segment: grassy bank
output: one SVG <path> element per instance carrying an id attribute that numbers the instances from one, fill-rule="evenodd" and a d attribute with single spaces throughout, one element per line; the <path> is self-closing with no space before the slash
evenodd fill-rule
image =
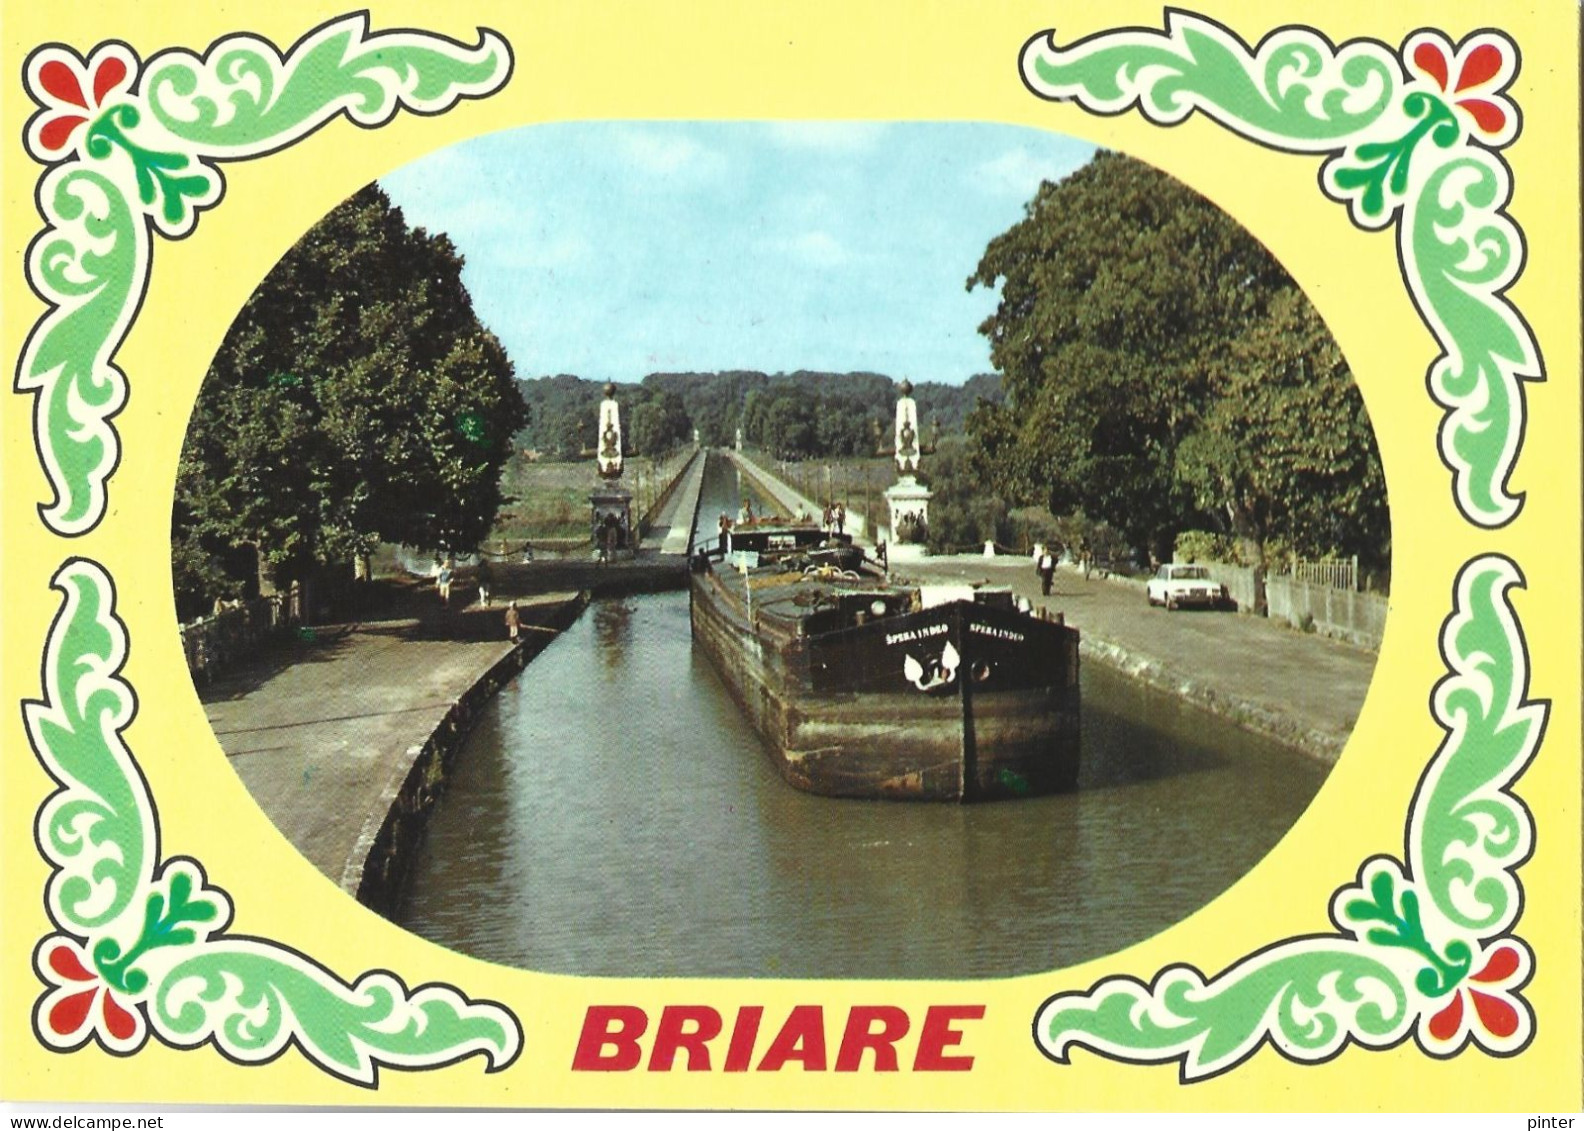
<path id="1" fill-rule="evenodd" d="M 503 505 L 485 545 L 533 543 L 586 542 L 589 537 L 590 508 L 589 494 L 599 481 L 592 461 L 563 462 L 531 461 L 518 454 L 504 468 L 501 483 L 502 493 L 509 501 Z M 658 481 L 655 465 L 666 461 L 632 456 L 624 461 L 623 486 L 633 493 L 634 519 L 646 512 L 666 484 Z"/>

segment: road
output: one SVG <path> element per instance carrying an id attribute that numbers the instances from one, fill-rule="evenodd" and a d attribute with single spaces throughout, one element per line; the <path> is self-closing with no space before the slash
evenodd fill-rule
<path id="1" fill-rule="evenodd" d="M 1331 762 L 1339 755 L 1361 708 L 1375 667 L 1376 653 L 1316 635 L 1304 634 L 1259 617 L 1219 611 L 1169 611 L 1148 606 L 1141 582 L 1093 577 L 1087 580 L 1070 567 L 1058 569 L 1050 598 L 1040 596 L 1039 581 L 1029 560 L 1010 557 L 985 558 L 967 555 L 932 559 L 897 567 L 897 572 L 924 579 L 979 580 L 1010 586 L 1020 594 L 1061 613 L 1082 632 L 1085 657 L 1116 666 L 1156 686 L 1178 694 L 1240 724 Z"/>

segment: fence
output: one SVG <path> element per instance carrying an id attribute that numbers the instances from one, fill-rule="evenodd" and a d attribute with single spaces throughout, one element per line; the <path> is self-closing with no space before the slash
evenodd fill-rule
<path id="1" fill-rule="evenodd" d="M 1342 639 L 1366 648 L 1378 649 L 1383 633 L 1388 606 L 1387 599 L 1379 595 L 1301 581 L 1291 576 L 1273 576 L 1266 579 L 1269 616 L 1273 619 L 1284 619 L 1294 627 Z"/>
<path id="2" fill-rule="evenodd" d="M 1304 584 L 1353 591 L 1359 591 L 1358 557 L 1354 556 L 1349 560 L 1293 561 L 1290 573 L 1294 581 Z"/>
<path id="3" fill-rule="evenodd" d="M 1249 567 L 1211 561 L 1197 563 L 1204 566 L 1211 579 L 1225 587 L 1228 595 L 1238 612 L 1253 615 L 1264 615 L 1267 607 L 1266 580 L 1263 572 Z"/>
<path id="4" fill-rule="evenodd" d="M 808 489 L 812 476 L 811 469 L 823 465 L 790 463 L 786 464 L 775 461 L 761 453 L 729 452 L 729 457 L 739 461 L 739 465 L 776 503 L 790 514 L 802 509 L 810 518 L 818 518 L 823 509 Z M 845 532 L 859 539 L 871 538 L 869 521 L 863 513 L 854 508 L 848 508 L 845 515 Z"/>
<path id="5" fill-rule="evenodd" d="M 646 536 L 653 522 L 679 485 L 696 454 L 702 458 L 701 449 L 694 444 L 674 451 L 654 462 L 648 472 L 638 477 L 634 500 L 640 537 Z"/>
<path id="6" fill-rule="evenodd" d="M 213 678 L 264 640 L 303 621 L 301 589 L 294 587 L 290 593 L 260 598 L 180 626 L 181 639 L 189 671 L 194 679 L 206 681 Z"/>

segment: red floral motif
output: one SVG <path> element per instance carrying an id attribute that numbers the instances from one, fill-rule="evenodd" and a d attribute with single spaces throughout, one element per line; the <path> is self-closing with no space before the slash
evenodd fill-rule
<path id="1" fill-rule="evenodd" d="M 74 136 L 116 95 L 129 90 L 137 69 L 137 59 L 121 44 L 105 44 L 96 50 L 86 63 L 64 48 L 47 48 L 35 54 L 27 69 L 28 85 L 35 100 L 43 107 L 28 126 L 28 142 L 35 155 L 43 160 L 57 160 L 69 151 Z"/>
<path id="2" fill-rule="evenodd" d="M 1481 968 L 1455 990 L 1450 1001 L 1429 1019 L 1425 1030 L 1435 1046 L 1455 1046 L 1466 1031 L 1485 1047 L 1506 1048 L 1517 1043 L 1528 1013 L 1511 992 L 1527 980 L 1529 963 L 1526 954 L 1511 942 L 1503 942 L 1488 953 Z"/>
<path id="3" fill-rule="evenodd" d="M 52 1045 L 69 1046 L 80 1044 L 97 1030 L 110 1047 L 120 1049 L 135 1047 L 140 1044 L 145 1027 L 141 1010 L 123 1006 L 86 961 L 77 944 L 58 938 L 45 946 L 42 965 L 45 975 L 57 987 L 46 995 L 39 1017 L 41 1025 Z"/>
<path id="4" fill-rule="evenodd" d="M 1454 51 L 1447 40 L 1435 33 L 1422 32 L 1415 35 L 1404 45 L 1404 56 L 1415 71 L 1433 81 L 1450 99 L 1454 108 L 1463 112 L 1472 123 L 1475 131 L 1488 141 L 1502 143 L 1510 140 L 1516 129 L 1517 119 L 1512 103 L 1500 94 L 1512 80 L 1515 72 L 1515 60 L 1510 43 L 1489 33 L 1470 37 Z"/>

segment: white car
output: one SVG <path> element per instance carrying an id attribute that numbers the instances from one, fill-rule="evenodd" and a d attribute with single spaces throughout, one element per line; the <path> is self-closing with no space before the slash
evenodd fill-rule
<path id="1" fill-rule="evenodd" d="M 1148 602 L 1152 606 L 1163 605 L 1169 610 L 1190 606 L 1210 608 L 1220 607 L 1228 603 L 1228 594 L 1225 587 L 1211 579 L 1205 567 L 1201 565 L 1175 563 L 1161 565 L 1155 575 L 1147 583 Z"/>

